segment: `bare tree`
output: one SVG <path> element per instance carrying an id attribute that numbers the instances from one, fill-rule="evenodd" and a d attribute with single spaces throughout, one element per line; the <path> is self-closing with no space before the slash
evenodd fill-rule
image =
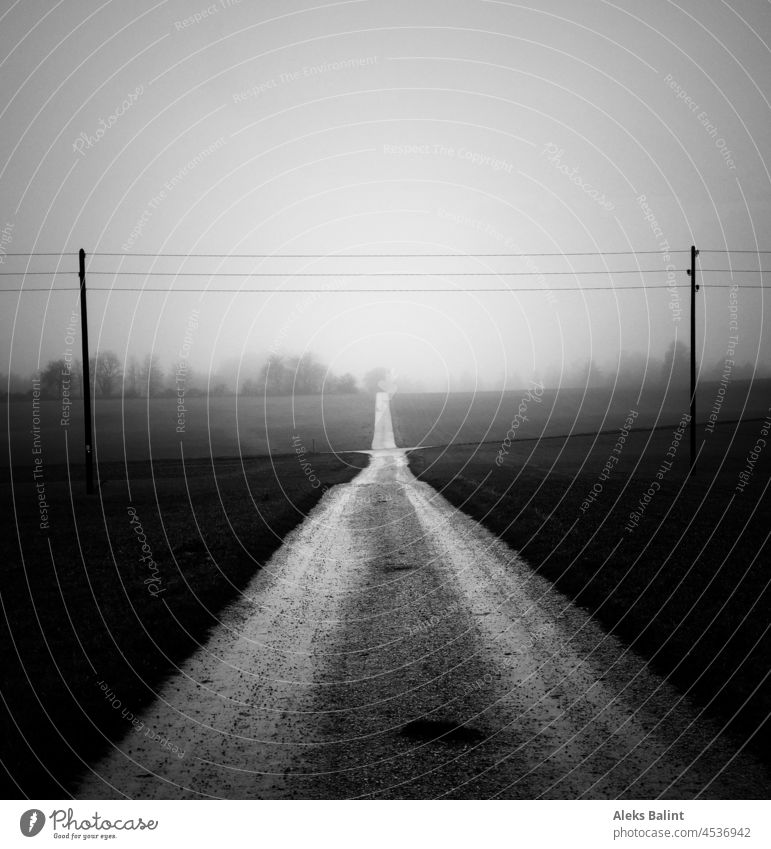
<path id="1" fill-rule="evenodd" d="M 70 372 L 67 362 L 62 358 L 48 361 L 45 368 L 41 373 L 41 389 L 46 396 L 58 399 L 62 398 L 64 382 L 70 379 Z"/>
<path id="2" fill-rule="evenodd" d="M 140 373 L 141 369 L 136 359 L 133 355 L 129 360 L 124 373 L 123 382 L 123 394 L 125 398 L 136 398 L 139 394 Z"/>
<path id="3" fill-rule="evenodd" d="M 71 373 L 71 387 L 72 395 L 76 396 L 82 400 L 83 396 L 83 372 L 81 360 L 77 358 L 73 358 L 70 371 Z"/>
<path id="4" fill-rule="evenodd" d="M 299 395 L 318 394 L 324 390 L 337 393 L 354 393 L 358 391 L 355 376 L 348 374 L 338 377 L 330 372 L 312 353 L 308 352 L 302 356 L 284 357 L 280 355 L 272 355 L 262 366 L 257 380 L 247 379 L 242 383 L 242 394 L 249 395 L 265 393 L 269 396 L 295 394 Z"/>
<path id="5" fill-rule="evenodd" d="M 327 368 L 315 359 L 313 354 L 309 352 L 300 357 L 292 359 L 289 366 L 293 372 L 293 392 L 297 394 L 317 394 L 321 392 Z"/>
<path id="6" fill-rule="evenodd" d="M 264 390 L 265 394 L 270 395 L 279 395 L 288 394 L 291 388 L 291 373 L 284 358 L 280 355 L 272 355 L 266 362 L 260 371 L 259 382 L 260 390 Z"/>
<path id="7" fill-rule="evenodd" d="M 689 381 L 690 365 L 689 349 L 683 342 L 673 340 L 665 351 L 663 363 L 661 369 L 661 378 L 663 383 L 673 386 L 687 386 Z"/>
<path id="8" fill-rule="evenodd" d="M 139 382 L 143 395 L 150 398 L 157 397 L 163 392 L 163 371 L 155 356 L 148 354 L 145 358 L 139 372 Z"/>
<path id="9" fill-rule="evenodd" d="M 99 353 L 95 360 L 92 357 L 91 364 L 95 388 L 100 395 L 107 397 L 112 395 L 122 375 L 122 363 L 116 354 L 113 351 L 107 350 Z"/>

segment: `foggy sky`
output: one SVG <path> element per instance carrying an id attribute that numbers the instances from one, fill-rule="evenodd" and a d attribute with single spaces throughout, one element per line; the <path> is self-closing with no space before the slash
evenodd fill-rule
<path id="1" fill-rule="evenodd" d="M 199 313 L 189 356 L 202 372 L 230 359 L 311 350 L 339 373 L 384 365 L 439 387 L 465 373 L 490 384 L 512 375 L 527 379 L 590 357 L 610 369 L 624 350 L 659 357 L 673 338 L 688 342 L 688 290 L 620 290 L 628 285 L 687 283 L 688 247 L 697 244 L 703 269 L 759 269 L 757 254 L 706 253 L 711 250 L 771 248 L 769 81 L 771 77 L 771 13 L 767 2 L 526 2 L 260 2 L 25 2 L 3 4 L 0 26 L 2 145 L 0 180 L 3 272 L 63 270 L 53 288 L 76 287 L 77 257 L 24 259 L 7 253 L 87 251 L 92 352 L 109 347 L 123 358 L 153 351 L 166 364 L 178 357 L 191 315 Z M 1 371 L 27 372 L 62 354 L 77 292 L 29 292 L 52 285 L 49 276 L 1 277 L 0 288 L 27 291 L 0 295 Z M 699 356 L 708 366 L 724 355 L 729 335 L 729 283 L 761 284 L 760 274 L 703 271 L 701 282 L 727 285 L 699 292 Z M 770 360 L 764 291 L 740 289 L 737 362 Z M 99 253 L 322 254 L 328 258 L 203 259 L 91 256 Z M 672 250 L 670 279 L 662 255 L 505 258 L 469 256 L 490 253 L 558 254 L 599 251 L 656 251 L 666 242 Z M 216 289 L 351 289 L 355 292 L 236 294 Z M 340 258 L 337 254 L 451 254 L 432 258 Z M 508 288 L 511 292 L 416 293 L 415 288 L 459 289 Z M 456 276 L 509 271 L 522 276 Z M 214 274 L 277 274 L 273 277 L 208 276 Z M 124 289 L 175 288 L 174 294 Z"/>

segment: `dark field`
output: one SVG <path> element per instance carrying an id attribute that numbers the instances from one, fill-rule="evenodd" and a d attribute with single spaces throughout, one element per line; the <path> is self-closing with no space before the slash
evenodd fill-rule
<path id="1" fill-rule="evenodd" d="M 297 434 L 309 452 L 315 443 L 317 451 L 367 449 L 372 445 L 374 400 L 372 396 L 362 393 L 351 395 L 319 395 L 265 398 L 248 397 L 186 398 L 180 426 L 176 399 L 96 399 L 94 405 L 94 435 L 97 459 L 104 462 L 180 458 L 181 443 L 185 458 L 258 456 L 292 452 L 291 437 Z M 82 403 L 73 403 L 69 427 L 60 426 L 62 405 L 56 401 L 42 401 L 41 407 L 43 457 L 50 464 L 67 462 L 66 433 L 70 457 L 79 464 L 83 457 L 83 424 Z M 5 438 L 2 465 L 9 465 L 8 452 L 10 447 L 11 465 L 28 464 L 31 444 L 32 400 L 0 404 L 1 429 L 10 431 L 10 440 Z"/>
<path id="2" fill-rule="evenodd" d="M 275 457 L 208 461 L 190 456 L 238 452 L 234 399 L 223 399 L 213 420 L 229 424 L 211 427 L 213 449 L 209 449 L 203 399 L 186 459 L 122 463 L 120 401 L 101 402 L 96 411 L 118 429 L 100 447 L 99 495 L 85 497 L 80 465 L 68 468 L 48 459 L 64 447 L 60 429 L 43 431 L 43 476 L 48 528 L 40 529 L 29 429 L 30 404 L 14 405 L 16 445 L 24 447 L 2 492 L 7 523 L 1 549 L 5 712 L 0 726 L 7 762 L 17 783 L 8 782 L 7 796 L 67 797 L 82 771 L 131 728 L 131 718 L 153 699 L 155 688 L 204 640 L 219 615 L 320 497 L 292 452 L 291 435 L 296 431 L 307 449 L 370 447 L 374 416 L 371 396 L 330 397 L 327 410 L 318 398 L 303 398 L 294 430 L 290 398 L 272 405 L 267 427 L 255 424 L 257 401 L 243 408 L 256 452 L 272 447 Z M 762 449 L 751 467 L 746 462 L 764 427 L 764 420 L 718 425 L 713 434 L 699 426 L 700 455 L 694 474 L 688 477 L 687 433 L 670 459 L 671 464 L 631 533 L 623 527 L 659 472 L 673 439 L 674 426 L 645 431 L 657 416 L 643 407 L 613 466 L 591 504 L 586 501 L 608 461 L 633 400 L 618 395 L 607 413 L 597 395 L 569 420 L 571 395 L 531 402 L 528 411 L 556 410 L 547 430 L 577 420 L 574 431 L 601 425 L 612 434 L 525 440 L 519 431 L 501 465 L 495 463 L 500 443 L 421 450 L 410 455 L 412 470 L 522 553 L 531 565 L 645 657 L 712 715 L 727 723 L 767 760 L 771 735 L 764 724 L 769 711 L 768 578 L 771 445 Z M 395 396 L 394 427 L 400 444 L 417 444 L 424 433 L 435 439 L 503 437 L 517 409 L 521 393 L 508 393 L 496 416 L 490 416 L 492 394 L 477 397 L 467 421 L 459 427 L 471 396 L 449 396 L 438 426 L 430 427 L 445 396 Z M 368 462 L 364 455 L 307 454 L 305 458 L 324 487 L 348 481 Z M 152 447 L 179 456 L 173 430 L 174 402 L 152 404 Z M 128 441 L 142 457 L 150 445 L 140 423 L 148 402 L 136 400 Z M 138 523 L 151 551 L 151 563 L 143 562 Z M 753 413 L 768 413 L 768 399 L 753 398 Z M 99 682 L 104 682 L 121 706 L 108 701 Z M 736 489 L 747 469 L 752 468 L 741 494 Z M 667 414 L 676 423 L 681 413 L 673 405 Z M 103 459 L 107 451 L 117 451 L 114 463 Z"/>
<path id="3" fill-rule="evenodd" d="M 68 798 L 84 765 L 107 751 L 111 741 L 131 731 L 131 717 L 154 698 L 154 689 L 204 640 L 222 608 L 234 599 L 289 532 L 317 502 L 324 487 L 350 480 L 367 461 L 364 455 L 348 455 L 349 463 L 329 455 L 306 457 L 321 484 L 314 489 L 295 456 L 244 461 L 180 462 L 100 464 L 102 487 L 98 495 L 87 497 L 78 478 L 70 489 L 65 466 L 46 466 L 44 476 L 49 529 L 42 530 L 30 463 L 13 483 L 13 499 L 7 483 L 2 490 L 6 530 L 1 544 L 3 621 L 0 639 L 5 706 L 0 712 L 4 756 L 15 781 L 4 775 L 5 797 Z M 116 701 L 108 701 L 99 682 L 103 680 Z M 141 531 L 151 554 L 142 551 Z"/>
<path id="4" fill-rule="evenodd" d="M 688 392 L 671 390 L 666 395 L 661 387 L 652 387 L 640 396 L 638 391 L 599 389 L 582 390 L 578 389 L 543 390 L 539 401 L 534 395 L 532 387 L 506 392 L 396 394 L 391 404 L 397 445 L 408 447 L 423 445 L 472 444 L 503 439 L 521 405 L 524 419 L 517 424 L 517 439 L 590 433 L 617 428 L 631 409 L 637 410 L 636 428 L 649 428 L 676 423 L 689 408 Z M 729 384 L 721 405 L 718 422 L 762 417 L 771 405 L 771 380 L 736 381 Z M 697 421 L 706 422 L 718 395 L 719 383 L 702 383 L 697 392 Z"/>
<path id="5" fill-rule="evenodd" d="M 495 463 L 499 444 L 415 451 L 409 457 L 413 472 L 441 492 L 453 504 L 495 532 L 567 596 L 591 612 L 609 630 L 623 639 L 702 708 L 748 742 L 751 750 L 769 762 L 771 694 L 768 678 L 771 649 L 768 630 L 771 496 L 771 447 L 757 440 L 768 440 L 771 421 L 719 425 L 711 435 L 699 429 L 701 452 L 693 474 L 689 475 L 687 433 L 672 458 L 670 450 L 676 427 L 631 432 L 618 455 L 613 453 L 619 434 L 520 442 L 517 436 L 501 466 Z M 626 413 L 607 423 L 619 431 Z M 660 485 L 640 510 L 653 481 Z M 612 455 L 619 458 L 603 476 L 603 471 Z M 762 448 L 751 466 L 753 448 Z M 664 460 L 673 464 L 661 474 Z M 630 512 L 639 514 L 630 524 Z M 405 425 L 401 406 L 400 428 Z"/>

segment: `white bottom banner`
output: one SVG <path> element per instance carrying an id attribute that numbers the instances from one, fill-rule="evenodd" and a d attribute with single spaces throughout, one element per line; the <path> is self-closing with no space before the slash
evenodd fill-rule
<path id="1" fill-rule="evenodd" d="M 312 801 L 48 801 L 3 801 L 0 843 L 3 847 L 68 842 L 104 845 L 104 841 L 116 841 L 115 846 L 209 847 L 215 843 L 220 846 L 335 847 L 423 846 L 432 847 L 580 847 L 700 845 L 771 847 L 769 804 L 764 801 L 627 801 L 508 801 L 488 802 L 354 801 L 334 802 Z"/>

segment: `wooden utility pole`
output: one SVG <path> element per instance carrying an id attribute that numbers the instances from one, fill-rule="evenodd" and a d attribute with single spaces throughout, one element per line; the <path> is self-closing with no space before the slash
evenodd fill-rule
<path id="1" fill-rule="evenodd" d="M 691 257 L 690 269 L 688 273 L 690 277 L 690 373 L 690 466 L 693 469 L 696 455 L 696 293 L 699 288 L 696 282 L 696 259 L 699 252 L 692 244 L 690 253 Z"/>
<path id="2" fill-rule="evenodd" d="M 85 261 L 85 251 L 80 248 L 79 257 L 80 301 L 81 313 L 82 365 L 84 416 L 86 483 L 87 494 L 93 494 L 94 489 L 93 480 L 92 422 L 90 371 L 88 337 Z"/>

